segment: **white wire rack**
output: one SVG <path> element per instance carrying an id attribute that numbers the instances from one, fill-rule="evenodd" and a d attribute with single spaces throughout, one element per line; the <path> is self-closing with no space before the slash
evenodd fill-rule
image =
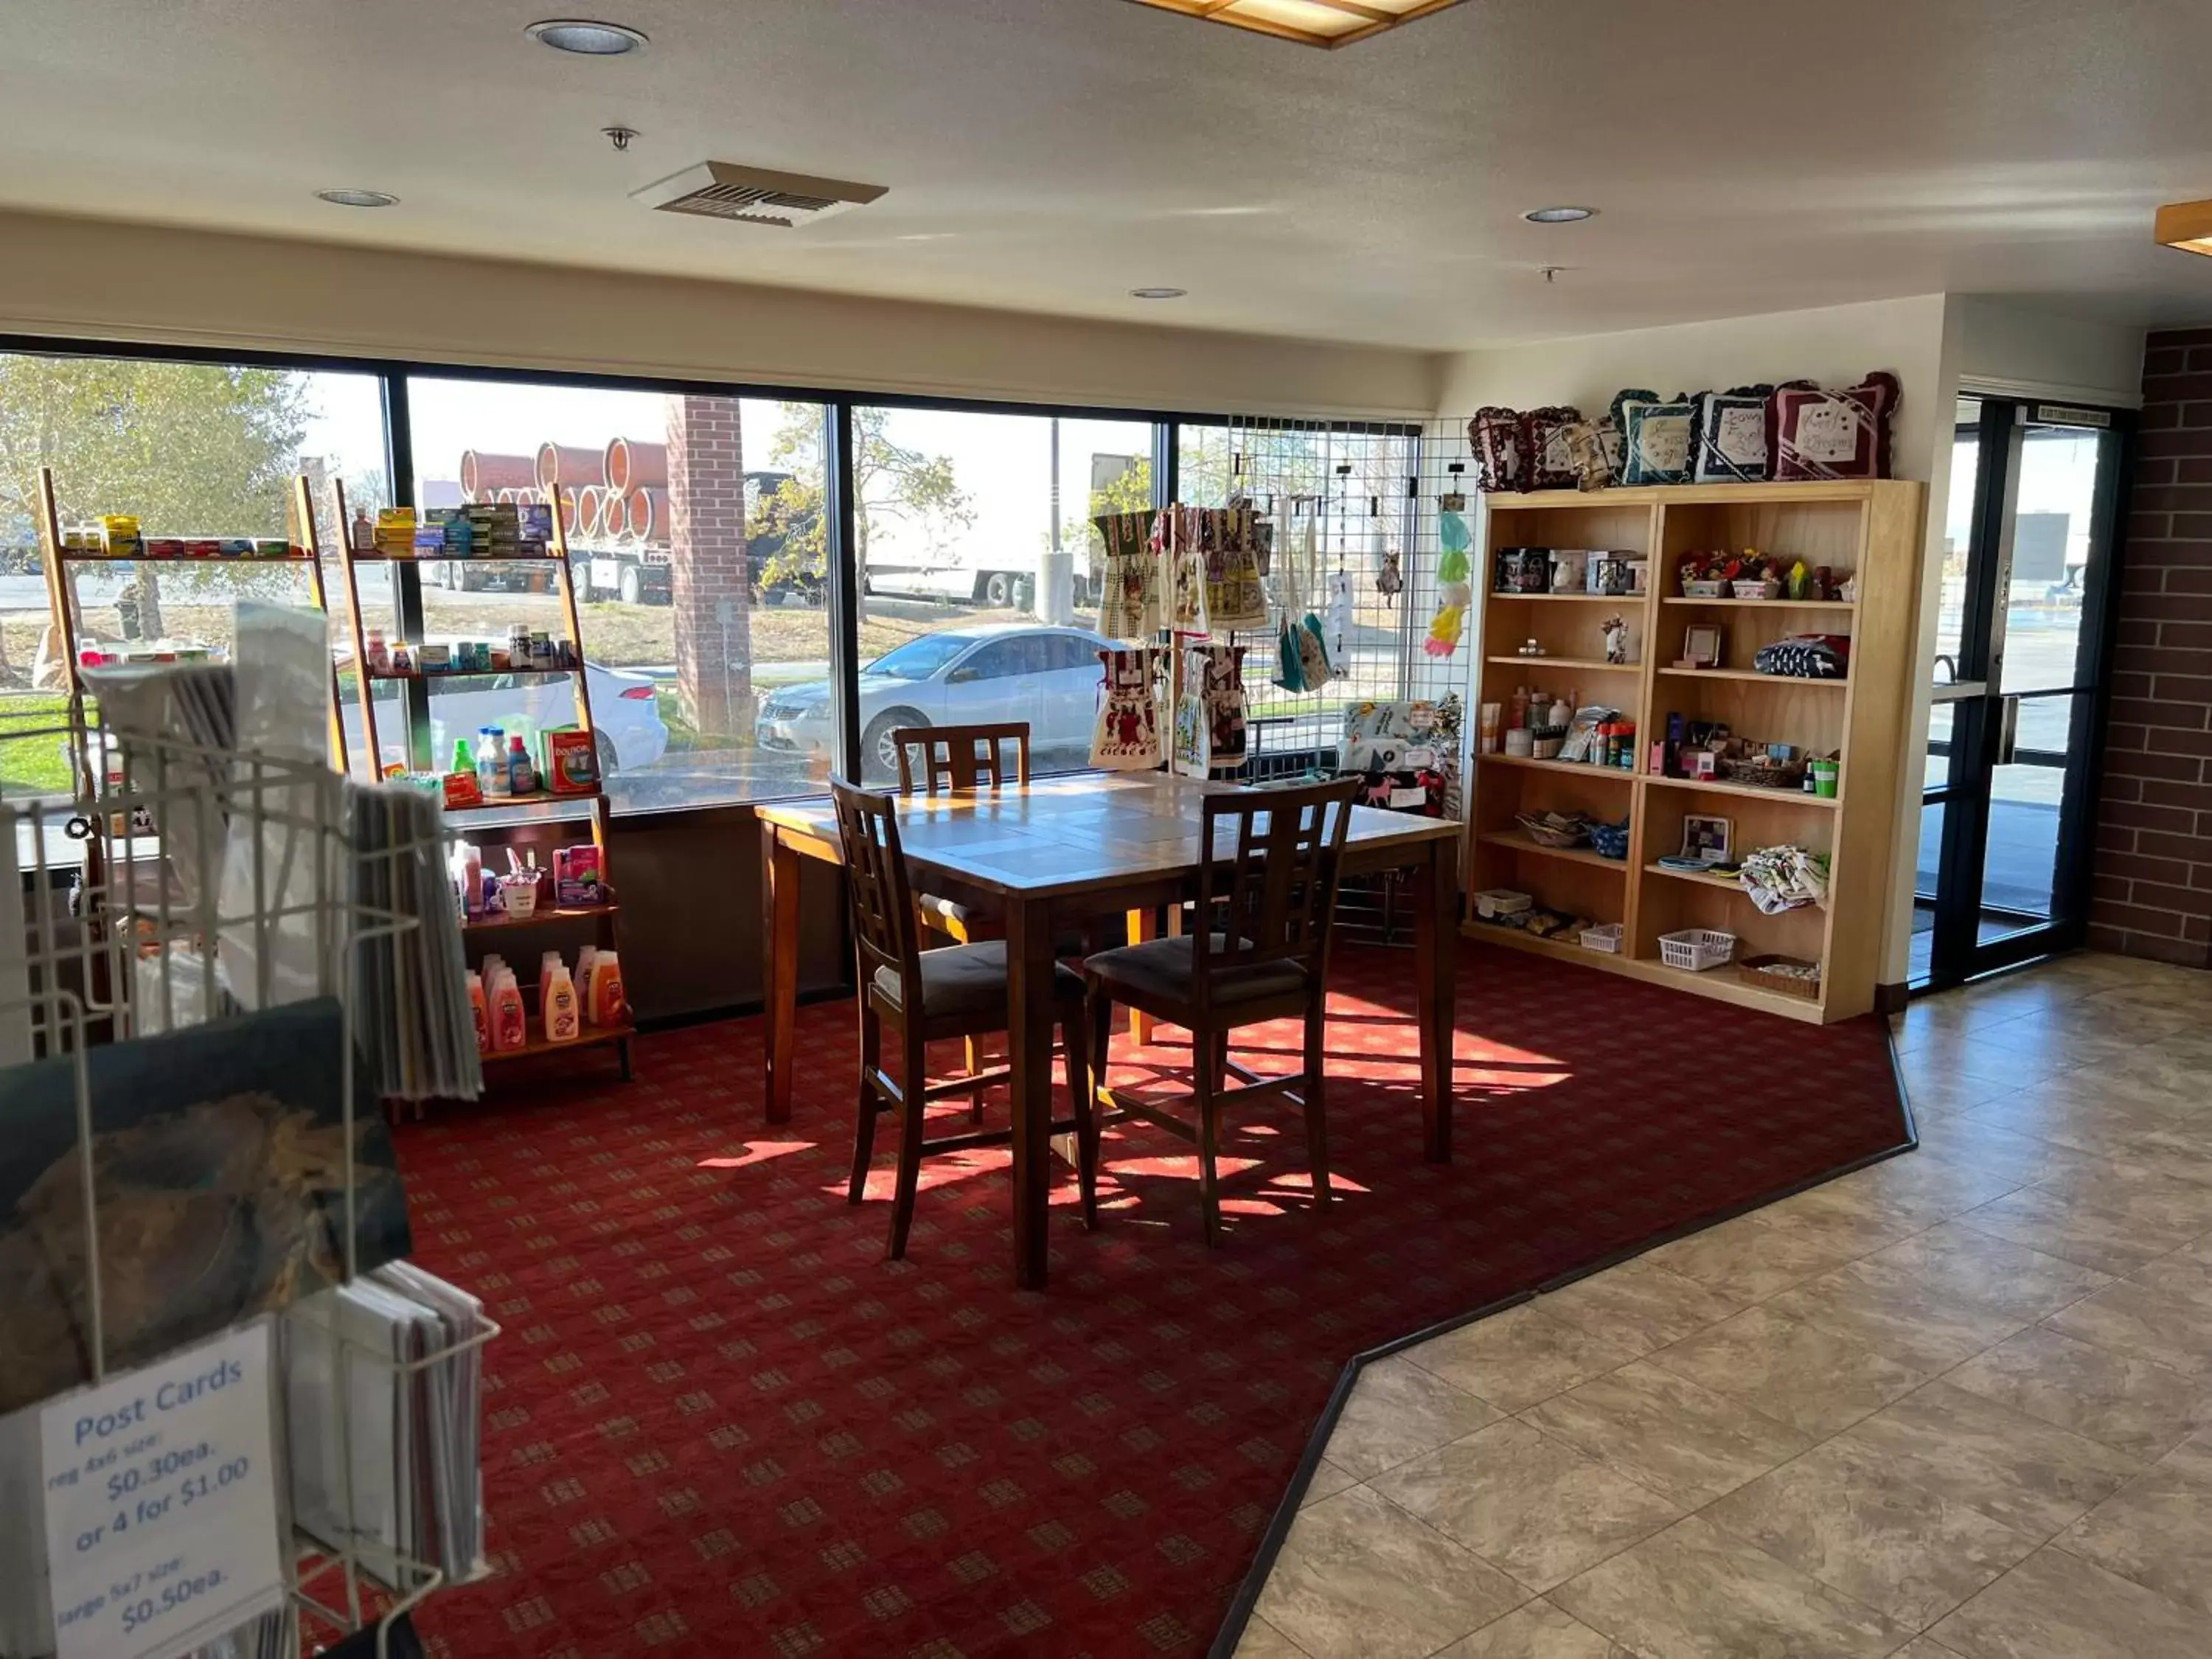
<path id="1" fill-rule="evenodd" d="M 443 858 L 435 836 L 360 853 L 352 843 L 351 785 L 321 764 L 274 759 L 87 721 L 27 728 L 0 724 L 0 746 L 67 756 L 76 799 L 0 802 L 0 830 L 11 829 L 25 901 L 22 956 L 11 964 L 15 941 L 0 937 L 0 1060 L 66 1057 L 73 1066 L 90 1382 L 106 1382 L 114 1358 L 102 1293 L 94 1089 L 87 1060 L 93 1049 L 307 997 L 334 997 L 341 1006 L 337 1114 L 343 1141 L 343 1284 L 359 1277 L 356 1114 L 375 1105 L 356 1098 L 356 976 L 366 945 L 420 927 L 419 919 L 365 905 L 356 895 L 394 887 L 366 878 L 374 861 Z M 375 1625 L 379 1659 L 386 1653 L 392 1622 L 449 1580 L 443 1566 L 392 1549 L 361 1522 L 349 1411 L 356 1366 L 391 1370 L 394 1389 L 412 1398 L 424 1373 L 459 1359 L 501 1333 L 488 1317 L 471 1337 L 402 1363 L 346 1335 L 335 1316 L 326 1321 L 339 1408 L 336 1410 L 343 1524 L 334 1539 L 299 1537 L 283 1553 L 289 1595 L 284 1651 L 297 1652 L 302 1627 L 327 1626 L 325 1641 Z M 280 1525 L 292 1527 L 287 1480 L 293 1445 L 280 1378 L 275 1400 Z"/>

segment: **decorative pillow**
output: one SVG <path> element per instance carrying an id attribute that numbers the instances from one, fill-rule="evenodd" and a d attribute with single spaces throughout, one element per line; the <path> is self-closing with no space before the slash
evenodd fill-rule
<path id="1" fill-rule="evenodd" d="M 1891 426 L 1902 394 L 1899 382 L 1893 374 L 1877 371 L 1858 386 L 1838 391 L 1784 386 L 1776 389 L 1771 418 L 1776 448 L 1775 477 L 1781 480 L 1849 480 L 1887 478 L 1891 473 Z"/>
<path id="2" fill-rule="evenodd" d="M 1698 483 L 1764 482 L 1772 476 L 1769 414 L 1774 387 L 1757 385 L 1698 395 L 1694 477 Z"/>
<path id="3" fill-rule="evenodd" d="M 1599 423 L 1578 422 L 1566 428 L 1567 441 L 1576 471 L 1577 487 L 1584 491 L 1603 489 L 1613 483 L 1614 465 L 1620 453 L 1617 431 L 1609 420 Z"/>
<path id="4" fill-rule="evenodd" d="M 1665 401 L 1651 392 L 1629 389 L 1617 395 L 1613 406 L 1615 421 L 1624 437 L 1625 462 L 1620 482 L 1631 486 L 1687 483 L 1693 477 L 1693 441 L 1697 410 L 1693 401 L 1681 394 Z"/>
<path id="5" fill-rule="evenodd" d="M 1570 433 L 1582 422 L 1579 411 L 1571 407 L 1552 406 L 1529 410 L 1522 416 L 1523 450 L 1528 471 L 1528 489 L 1539 490 L 1574 487 L 1578 477 L 1572 456 Z"/>
<path id="6" fill-rule="evenodd" d="M 1528 489 L 1525 449 L 1522 420 L 1516 411 L 1501 406 L 1486 406 L 1477 410 L 1468 426 L 1469 441 L 1477 462 L 1478 488 L 1486 493 Z"/>

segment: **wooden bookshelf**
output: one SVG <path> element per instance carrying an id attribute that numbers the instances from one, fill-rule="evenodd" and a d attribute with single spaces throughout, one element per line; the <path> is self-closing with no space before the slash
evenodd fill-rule
<path id="1" fill-rule="evenodd" d="M 1481 593 L 1475 703 L 1510 704 L 1516 686 L 1617 708 L 1638 726 L 1638 770 L 1478 754 L 1468 785 L 1467 866 L 1469 890 L 1513 887 L 1546 905 L 1624 927 L 1624 950 L 1615 956 L 1469 919 L 1468 936 L 1813 1023 L 1832 1023 L 1872 1009 L 1893 867 L 1902 750 L 1910 700 L 1925 489 L 1916 483 L 1887 481 L 1542 492 L 1486 496 L 1484 545 L 1474 578 L 1485 589 L 1495 581 L 1498 549 L 1529 546 L 1608 550 L 1647 562 L 1645 592 L 1620 596 Z M 1643 769 L 1671 713 L 1727 723 L 1736 734 L 1839 757 L 1837 796 L 1649 775 Z M 1729 817 L 1735 854 L 1794 842 L 1831 856 L 1830 904 L 1763 916 L 1733 878 L 1662 869 L 1656 860 L 1678 850 L 1686 815 Z M 1854 601 L 1692 599 L 1681 595 L 1675 566 L 1690 550 L 1752 547 L 1857 580 Z M 1661 963 L 1658 935 L 1689 927 L 1723 929 L 1738 936 L 1737 957 L 1777 953 L 1823 963 L 1820 999 L 1789 997 L 1747 981 L 1731 966 L 1692 975 Z M 1632 825 L 1627 863 L 1537 845 L 1517 829 L 1516 813 L 1568 810 Z M 1758 647 L 1790 634 L 1850 634 L 1850 674 L 1832 682 L 1764 675 L 1751 665 Z M 1675 669 L 1686 627 L 1704 621 L 1724 629 L 1723 661 L 1712 670 Z M 1601 624 L 1616 612 L 1629 626 L 1629 665 L 1604 663 Z M 1525 658 L 1516 648 L 1533 637 L 1548 654 Z"/>

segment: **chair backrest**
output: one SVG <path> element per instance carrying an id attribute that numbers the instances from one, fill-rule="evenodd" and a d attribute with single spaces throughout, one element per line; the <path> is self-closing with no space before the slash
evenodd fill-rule
<path id="1" fill-rule="evenodd" d="M 918 983 L 918 949 L 915 907 L 901 842 L 894 801 L 890 796 L 856 787 L 840 776 L 832 776 L 830 785 L 839 830 L 854 922 L 862 995 L 878 968 L 890 967 L 903 987 Z"/>
<path id="2" fill-rule="evenodd" d="M 890 734 L 899 755 L 900 793 L 929 794 L 981 787 L 1000 788 L 1012 781 L 1025 786 L 1030 781 L 1030 726 L 1027 721 L 966 726 L 897 728 Z M 1012 750 L 1012 772 L 1009 775 L 1008 750 Z"/>
<path id="3" fill-rule="evenodd" d="M 1325 975 L 1330 927 L 1337 898 L 1341 860 L 1358 779 L 1340 779 L 1312 785 L 1246 790 L 1206 796 L 1201 803 L 1202 832 L 1212 856 L 1201 865 L 1194 966 L 1201 986 L 1214 974 L 1261 963 L 1291 961 L 1315 975 Z"/>

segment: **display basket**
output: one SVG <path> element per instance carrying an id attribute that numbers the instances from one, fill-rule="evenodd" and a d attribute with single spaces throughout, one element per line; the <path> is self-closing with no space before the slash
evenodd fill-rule
<path id="1" fill-rule="evenodd" d="M 1580 931 L 1579 942 L 1583 948 L 1605 954 L 1619 954 L 1621 950 L 1625 930 L 1620 923 L 1607 923 L 1587 927 Z"/>
<path id="2" fill-rule="evenodd" d="M 1517 813 L 1516 821 L 1528 837 L 1539 846 L 1557 850 L 1576 848 L 1589 839 L 1590 827 L 1580 814 L 1546 813 Z"/>
<path id="3" fill-rule="evenodd" d="M 1693 928 L 1661 934 L 1658 940 L 1662 963 L 1668 968 L 1693 972 L 1702 972 L 1725 966 L 1731 961 L 1737 942 L 1736 935 L 1719 930 Z"/>
<path id="4" fill-rule="evenodd" d="M 1764 990 L 1808 1001 L 1819 1001 L 1822 993 L 1822 969 L 1820 964 L 1777 954 L 1765 954 L 1747 957 L 1736 965 L 1739 976 L 1749 984 Z"/>
<path id="5" fill-rule="evenodd" d="M 1778 762 L 1765 755 L 1736 757 L 1723 757 L 1717 763 L 1723 781 L 1743 786 L 1782 790 L 1802 790 L 1806 771 L 1804 762 Z"/>

